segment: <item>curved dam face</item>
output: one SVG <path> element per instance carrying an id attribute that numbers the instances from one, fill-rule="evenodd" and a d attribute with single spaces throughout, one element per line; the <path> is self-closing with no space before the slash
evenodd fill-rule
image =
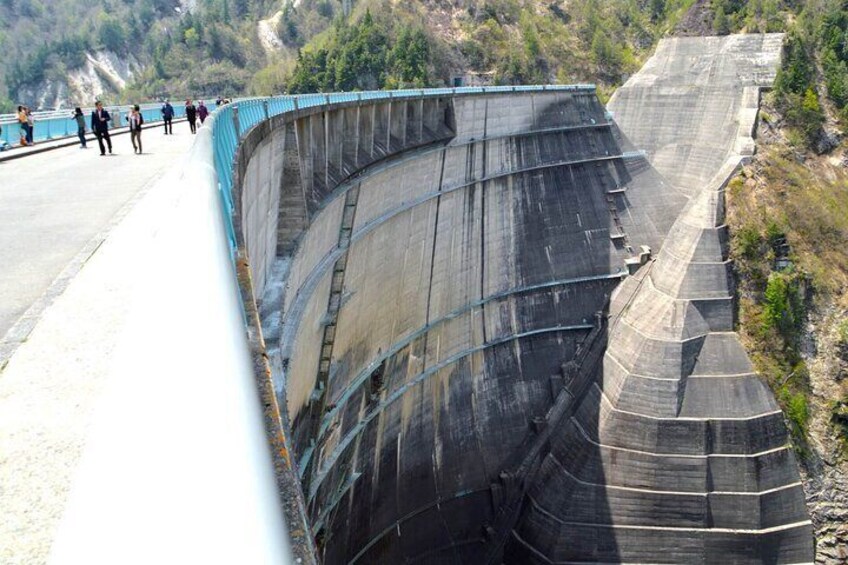
<path id="1" fill-rule="evenodd" d="M 237 154 L 237 231 L 249 264 L 282 405 L 286 405 L 301 482 L 304 507 L 324 563 L 549 563 L 583 561 L 707 562 L 795 562 L 812 560 L 812 536 L 796 467 L 778 406 L 755 374 L 733 331 L 732 290 L 722 215 L 724 182 L 752 147 L 759 88 L 771 84 L 780 54 L 780 36 L 751 36 L 687 45 L 685 40 L 664 41 L 648 66 L 619 91 L 612 103 L 614 123 L 590 88 L 433 96 L 399 93 L 392 101 L 358 101 L 283 114 L 251 130 Z"/>

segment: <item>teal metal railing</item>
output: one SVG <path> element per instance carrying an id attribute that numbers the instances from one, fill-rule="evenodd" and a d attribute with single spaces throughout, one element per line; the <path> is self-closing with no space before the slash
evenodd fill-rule
<path id="1" fill-rule="evenodd" d="M 595 91 L 595 84 L 578 84 L 574 85 L 547 85 L 445 88 L 384 91 L 350 92 L 323 94 L 286 95 L 273 97 L 239 99 L 232 103 L 219 108 L 211 118 L 215 168 L 217 173 L 220 195 L 223 205 L 226 229 L 230 242 L 233 259 L 236 251 L 236 240 L 232 216 L 234 208 L 232 193 L 234 159 L 238 145 L 245 134 L 262 121 L 286 113 L 313 107 L 362 101 L 459 96 L 496 93 L 558 91 Z"/>
<path id="2" fill-rule="evenodd" d="M 69 109 L 64 111 L 34 113 L 34 122 L 33 141 L 37 143 L 67 137 L 77 137 L 77 131 L 76 121 L 72 116 L 72 111 Z M 20 131 L 20 126 L 15 117 L 11 115 L 4 115 L 0 121 L 2 132 L 0 136 L 0 144 L 4 142 L 13 146 L 18 145 L 21 136 Z M 125 118 L 129 111 L 130 105 L 106 106 L 112 117 L 111 129 L 116 129 L 127 125 Z M 146 123 L 162 122 L 161 109 L 162 105 L 157 103 L 141 105 L 141 112 Z M 180 103 L 173 105 L 175 113 L 174 118 L 179 119 L 185 116 L 184 106 Z M 85 108 L 83 111 L 86 123 L 86 131 L 90 134 L 90 115 L 94 108 Z"/>

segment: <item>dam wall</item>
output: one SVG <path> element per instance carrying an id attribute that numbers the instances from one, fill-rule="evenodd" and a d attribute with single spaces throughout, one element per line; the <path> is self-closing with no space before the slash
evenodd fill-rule
<path id="1" fill-rule="evenodd" d="M 402 92 L 376 100 L 354 94 L 298 108 L 256 122 L 244 135 L 234 159 L 233 219 L 239 256 L 245 263 L 260 312 L 274 384 L 301 489 L 302 506 L 321 561 L 335 563 L 804 562 L 812 560 L 812 531 L 781 410 L 754 370 L 734 332 L 733 282 L 724 221 L 724 184 L 755 147 L 753 137 L 760 90 L 771 85 L 780 59 L 780 34 L 663 40 L 653 58 L 616 93 L 606 111 L 591 87 L 547 87 Z"/>
<path id="2" fill-rule="evenodd" d="M 397 560 L 427 556 L 432 561 L 475 561 L 486 552 L 486 525 L 497 511 L 500 474 L 523 459 L 525 445 L 563 385 L 562 369 L 597 325 L 597 314 L 647 245 L 657 248 L 686 199 L 678 195 L 656 205 L 666 185 L 639 154 L 623 154 L 609 119 L 591 88 L 557 92 L 516 92 L 349 105 L 280 116 L 256 127 L 239 150 L 237 208 L 256 290 L 263 290 L 278 258 L 289 256 L 285 290 L 278 300 L 282 321 L 278 334 L 279 388 L 287 408 L 308 511 L 327 562 Z M 421 536 L 422 523 L 441 525 Z M 419 541 L 401 540 L 405 531 Z"/>

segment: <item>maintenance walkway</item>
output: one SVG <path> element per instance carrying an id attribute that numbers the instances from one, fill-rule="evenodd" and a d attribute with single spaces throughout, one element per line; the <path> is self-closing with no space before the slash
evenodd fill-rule
<path id="1" fill-rule="evenodd" d="M 0 162 L 0 385 L 0 507 L 5 518 L 0 522 L 0 564 L 46 563 L 95 409 L 107 386 L 114 361 L 112 353 L 125 325 L 135 283 L 152 260 L 149 243 L 164 213 L 173 207 L 174 191 L 164 181 L 175 172 L 194 139 L 186 124 L 175 124 L 173 136 L 164 136 L 158 126 L 143 133 L 145 155 L 134 155 L 128 135 L 113 136 L 114 156 L 101 157 L 95 141 L 86 151 L 73 146 Z"/>

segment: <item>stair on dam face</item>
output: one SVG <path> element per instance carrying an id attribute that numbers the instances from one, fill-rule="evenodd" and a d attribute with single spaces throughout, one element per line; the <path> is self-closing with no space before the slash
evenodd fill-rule
<path id="1" fill-rule="evenodd" d="M 255 213 L 247 227 L 248 255 L 264 257 L 266 266 L 290 252 L 277 356 L 281 404 L 287 406 L 307 511 L 323 562 L 541 563 L 586 561 L 713 562 L 803 561 L 810 556 L 809 522 L 782 416 L 735 338 L 721 184 L 747 125 L 721 121 L 751 101 L 747 76 L 764 87 L 777 60 L 774 38 L 707 40 L 708 49 L 665 41 L 645 70 L 656 74 L 652 82 L 637 74 L 612 100 L 618 124 L 611 123 L 593 91 L 481 94 L 420 100 L 372 101 L 283 118 L 254 133 L 252 155 L 242 155 L 241 201 L 279 203 L 269 214 Z M 726 88 L 703 88 L 683 117 L 684 101 L 671 99 L 681 58 L 698 56 L 725 74 Z M 715 131 L 690 123 L 700 104 L 716 119 Z M 688 127 L 699 133 L 688 140 L 674 138 Z"/>

